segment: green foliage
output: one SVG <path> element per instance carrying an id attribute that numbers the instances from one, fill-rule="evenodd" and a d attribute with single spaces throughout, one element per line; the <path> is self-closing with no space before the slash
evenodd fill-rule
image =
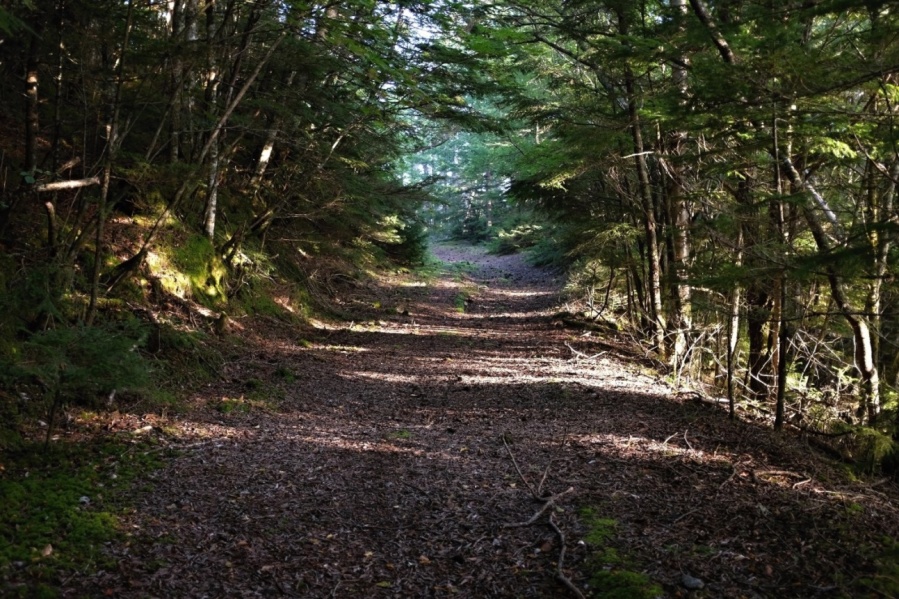
<path id="1" fill-rule="evenodd" d="M 65 322 L 73 304 L 71 296 L 66 293 L 74 283 L 74 271 L 55 262 L 34 265 L 23 272 L 14 272 L 15 264 L 8 261 L 8 257 L 0 257 L 0 270 L 6 292 L 0 295 L 0 343 L 10 343 L 21 329 L 43 324 L 47 322 Z"/>
<path id="2" fill-rule="evenodd" d="M 847 441 L 851 444 L 850 452 L 856 457 L 859 469 L 864 473 L 871 474 L 878 472 L 884 460 L 899 450 L 899 445 L 893 437 L 871 427 L 859 426 L 854 428 L 852 433 Z"/>
<path id="3" fill-rule="evenodd" d="M 6 471 L 0 481 L 0 519 L 4 524 L 0 529 L 0 580 L 9 584 L 2 592 L 21 597 L 56 596 L 55 586 L 66 572 L 87 572 L 112 565 L 102 553 L 103 544 L 119 536 L 118 517 L 128 506 L 123 501 L 124 494 L 135 480 L 159 465 L 158 454 L 146 452 L 142 446 L 104 441 L 99 443 L 74 445 L 54 445 L 44 449 L 28 446 L 12 455 L 2 465 Z"/>
<path id="4" fill-rule="evenodd" d="M 380 239 L 376 238 L 390 259 L 397 263 L 409 266 L 422 265 L 426 259 L 428 240 L 428 231 L 424 223 L 417 218 L 407 222 L 395 216 L 381 223 L 381 227 L 389 227 L 390 236 L 389 240 L 383 240 L 383 231 Z"/>
<path id="5" fill-rule="evenodd" d="M 517 214 L 512 218 L 506 220 L 496 232 L 495 237 L 489 244 L 490 252 L 499 255 L 513 254 L 532 247 L 538 244 L 545 234 L 546 226 L 532 222 L 537 218 L 530 214 L 525 215 Z"/>
<path id="6" fill-rule="evenodd" d="M 550 230 L 540 237 L 536 243 L 528 249 L 528 261 L 535 266 L 542 267 L 562 268 L 570 263 L 571 258 L 566 250 L 566 246 L 554 232 Z"/>
<path id="7" fill-rule="evenodd" d="M 854 470 L 854 475 L 870 475 L 880 473 L 896 475 L 899 452 L 899 443 L 890 426 L 884 428 L 849 424 L 829 414 L 830 419 L 827 423 L 829 432 L 834 435 L 836 443 L 843 454 L 852 464 L 848 467 Z M 885 412 L 880 415 L 884 422 L 893 412 Z"/>
<path id="8" fill-rule="evenodd" d="M 874 591 L 879 597 L 899 597 L 899 541 L 889 538 L 884 538 L 882 550 L 876 559 L 877 573 L 875 577 L 859 579 L 857 586 L 867 592 Z"/>
<path id="9" fill-rule="evenodd" d="M 6 386 L 36 389 L 46 402 L 69 403 L 92 407 L 98 405 L 101 396 L 114 390 L 138 389 L 148 381 L 149 367 L 137 349 L 145 342 L 145 331 L 134 321 L 124 323 L 99 326 L 80 326 L 47 330 L 32 335 L 13 356 L 12 361 L 4 365 L 0 375 Z"/>

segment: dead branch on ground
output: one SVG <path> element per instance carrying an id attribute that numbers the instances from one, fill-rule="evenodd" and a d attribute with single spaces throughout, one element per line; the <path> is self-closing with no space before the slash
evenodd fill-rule
<path id="1" fill-rule="evenodd" d="M 566 538 L 563 531 L 555 522 L 550 508 L 562 497 L 574 491 L 574 487 L 570 487 L 563 492 L 547 495 L 540 495 L 549 471 L 549 465 L 544 471 L 537 489 L 535 489 L 523 474 L 511 449 L 503 435 L 503 443 L 520 479 L 527 488 L 534 500 L 543 502 L 542 507 L 526 522 L 504 525 L 504 528 L 513 528 L 530 526 L 535 523 L 545 514 L 549 512 L 547 520 L 549 525 L 559 538 L 561 549 L 557 560 L 556 577 L 579 599 L 585 599 L 585 595 L 580 590 L 563 572 L 563 567 L 566 550 Z"/>
<path id="2" fill-rule="evenodd" d="M 600 357 L 608 353 L 608 351 L 603 351 L 593 355 L 589 355 L 583 352 L 581 352 L 572 347 L 570 343 L 564 342 L 565 346 L 575 355 L 575 361 L 582 359 L 588 360 L 592 360 Z"/>

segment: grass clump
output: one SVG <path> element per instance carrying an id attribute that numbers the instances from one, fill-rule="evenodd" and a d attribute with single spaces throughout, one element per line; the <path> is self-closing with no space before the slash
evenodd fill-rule
<path id="1" fill-rule="evenodd" d="M 158 455 L 143 450 L 143 446 L 105 440 L 93 443 L 63 444 L 43 448 L 33 445 L 24 446 L 12 456 L 8 455 L 0 465 L 3 476 L 0 480 L 0 519 L 4 524 L 0 529 L 0 595 L 12 597 L 55 597 L 63 580 L 76 571 L 83 573 L 112 565 L 102 552 L 102 545 L 120 536 L 119 517 L 129 509 L 122 495 L 138 477 L 159 466 Z"/>
<path id="2" fill-rule="evenodd" d="M 277 376 L 287 383 L 294 383 L 296 380 L 296 376 L 291 369 L 287 367 L 282 365 L 277 368 L 275 372 L 276 376 Z"/>
<path id="3" fill-rule="evenodd" d="M 470 294 L 464 291 L 462 291 L 455 296 L 453 301 L 454 309 L 460 313 L 464 313 L 468 304 L 470 300 Z"/>
<path id="4" fill-rule="evenodd" d="M 241 396 L 240 398 L 230 398 L 226 397 L 221 399 L 215 406 L 216 410 L 223 414 L 240 413 L 248 413 L 251 408 L 251 403 Z"/>

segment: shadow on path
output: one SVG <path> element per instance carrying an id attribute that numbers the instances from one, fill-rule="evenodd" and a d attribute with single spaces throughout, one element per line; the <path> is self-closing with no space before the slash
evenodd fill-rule
<path id="1" fill-rule="evenodd" d="M 677 401 L 665 385 L 613 353 L 578 361 L 565 343 L 589 352 L 606 343 L 554 325 L 552 317 L 559 293 L 554 275 L 526 267 L 519 257 L 488 257 L 466 248 L 442 248 L 441 255 L 470 262 L 463 275 L 449 275 L 417 290 L 407 312 L 315 332 L 247 325 L 249 344 L 223 371 L 223 382 L 195 400 L 208 406 L 184 420 L 175 458 L 149 482 L 138 511 L 129 518 L 130 542 L 110 548 L 120 567 L 89 580 L 72 581 L 71 593 L 123 597 L 557 597 L 567 593 L 554 577 L 559 541 L 545 524 L 510 529 L 503 525 L 528 520 L 537 508 L 515 472 L 506 443 L 532 481 L 547 468 L 547 490 L 575 489 L 558 505 L 557 521 L 568 536 L 566 572 L 579 585 L 587 585 L 590 570 L 626 567 L 646 572 L 672 596 L 685 596 L 678 584 L 685 572 L 706 582 L 702 597 L 805 597 L 853 595 L 857 578 L 873 573 L 881 534 L 899 536 L 894 489 L 847 484 L 838 470 L 789 439 L 751 425 L 729 423 L 718 409 Z M 600 549 L 582 541 L 587 531 L 577 509 L 585 507 L 619 524 L 609 544 L 630 558 L 618 563 L 597 562 Z M 468 288 L 474 301 L 459 312 L 457 295 Z"/>

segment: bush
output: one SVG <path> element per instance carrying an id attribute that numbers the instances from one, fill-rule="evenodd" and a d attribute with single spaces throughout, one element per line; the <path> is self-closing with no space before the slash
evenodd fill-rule
<path id="1" fill-rule="evenodd" d="M 423 265 L 426 258 L 428 243 L 428 232 L 425 225 L 418 219 L 409 221 L 400 221 L 399 225 L 395 227 L 395 239 L 390 243 L 378 243 L 390 259 L 398 263 L 411 266 Z"/>
<path id="2" fill-rule="evenodd" d="M 503 255 L 513 254 L 536 245 L 544 234 L 544 227 L 540 225 L 527 223 L 521 223 L 507 229 L 505 228 L 500 229 L 495 239 L 490 242 L 490 252 L 494 254 Z"/>
<path id="3" fill-rule="evenodd" d="M 55 414 L 62 405 L 70 403 L 88 407 L 97 407 L 101 397 L 115 390 L 135 389 L 145 384 L 149 376 L 148 366 L 137 350 L 144 338 L 136 324 L 124 323 L 117 326 L 80 326 L 42 331 L 33 335 L 14 352 L 12 361 L 0 367 L 0 381 L 6 388 L 17 388 L 27 392 L 25 396 L 39 398 L 48 412 L 48 440 L 51 432 Z"/>

